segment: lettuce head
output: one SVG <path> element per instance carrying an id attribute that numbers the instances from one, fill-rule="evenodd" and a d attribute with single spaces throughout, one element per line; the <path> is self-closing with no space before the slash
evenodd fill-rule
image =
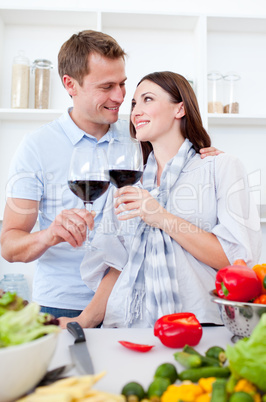
<path id="1" fill-rule="evenodd" d="M 40 307 L 37 303 L 31 302 L 22 309 L 18 311 L 8 311 L 4 314 L 0 316 L 0 348 L 15 345 L 17 345 L 28 342 L 53 332 L 59 332 L 60 330 L 59 326 L 53 323 L 58 320 L 51 319 L 52 316 L 48 314 L 40 314 Z"/>
<path id="2" fill-rule="evenodd" d="M 266 392 L 266 316 L 266 312 L 261 317 L 260 321 L 254 329 L 250 337 L 239 340 L 234 346 L 228 345 L 226 349 L 226 353 L 230 368 L 235 377 L 240 377 L 245 378 L 257 386 L 262 391 Z"/>

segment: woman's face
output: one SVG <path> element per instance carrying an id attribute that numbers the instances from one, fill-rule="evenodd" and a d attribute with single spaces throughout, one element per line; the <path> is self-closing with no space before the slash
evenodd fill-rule
<path id="1" fill-rule="evenodd" d="M 136 138 L 140 141 L 149 141 L 153 143 L 160 138 L 168 137 L 172 132 L 176 137 L 177 131 L 177 124 L 179 128 L 179 119 L 176 118 L 178 112 L 182 106 L 182 102 L 178 104 L 171 103 L 169 94 L 158 85 L 148 80 L 144 80 L 136 89 L 132 103 L 131 121 L 136 130 Z"/>

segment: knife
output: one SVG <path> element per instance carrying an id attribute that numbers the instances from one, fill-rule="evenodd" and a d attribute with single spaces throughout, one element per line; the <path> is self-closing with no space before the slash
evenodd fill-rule
<path id="1" fill-rule="evenodd" d="M 74 345 L 69 345 L 70 352 L 72 359 L 76 366 L 78 370 L 81 374 L 94 374 L 94 370 L 91 358 L 86 344 L 86 340 L 84 332 L 81 326 L 76 322 L 67 323 L 67 329 L 73 336 L 75 340 Z"/>

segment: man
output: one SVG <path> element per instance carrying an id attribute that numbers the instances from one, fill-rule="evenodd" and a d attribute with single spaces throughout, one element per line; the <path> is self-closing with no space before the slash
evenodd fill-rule
<path id="1" fill-rule="evenodd" d="M 11 262 L 19 261 L 28 262 L 38 259 L 33 285 L 33 300 L 43 306 L 42 311 L 50 312 L 57 317 L 62 315 L 72 317 L 80 313 L 92 298 L 93 294 L 81 280 L 79 269 L 84 253 L 80 248 L 85 238 L 86 226 L 92 227 L 93 219 L 84 209 L 81 202 L 69 189 L 67 183 L 67 175 L 71 156 L 74 146 L 78 144 L 89 144 L 93 147 L 98 146 L 106 149 L 111 138 L 121 138 L 129 135 L 128 122 L 118 120 L 119 109 L 125 97 L 125 53 L 114 39 L 100 32 L 84 31 L 74 35 L 61 47 L 58 57 L 58 68 L 62 82 L 73 101 L 73 107 L 58 119 L 48 124 L 26 137 L 20 145 L 11 165 L 7 193 L 7 201 L 5 209 L 1 238 L 2 257 Z M 97 212 L 95 223 L 99 222 L 105 198 L 104 196 L 94 202 L 94 207 Z M 41 230 L 31 233 L 38 217 Z"/>
<path id="2" fill-rule="evenodd" d="M 48 312 L 57 317 L 77 317 L 95 295 L 82 281 L 80 275 L 80 265 L 85 253 L 80 248 L 85 238 L 87 225 L 93 228 L 93 217 L 85 211 L 81 201 L 68 189 L 67 176 L 71 155 L 75 145 L 89 144 L 93 147 L 98 146 L 106 149 L 111 138 L 121 139 L 129 134 L 128 121 L 118 121 L 119 109 L 125 97 L 125 52 L 111 36 L 99 32 L 86 30 L 74 35 L 62 45 L 58 57 L 58 70 L 63 84 L 73 101 L 73 107 L 59 118 L 27 136 L 20 145 L 11 164 L 7 192 L 7 201 L 5 209 L 1 237 L 1 245 L 2 257 L 11 262 L 27 262 L 38 260 L 33 285 L 33 300 L 40 304 L 43 312 Z M 94 208 L 96 212 L 95 226 L 100 222 L 107 193 L 94 202 Z M 103 292 L 109 292 L 116 279 L 116 270 L 110 269 L 108 274 L 111 281 L 102 280 L 101 285 Z M 31 232 L 38 217 L 40 230 L 36 232 Z M 215 155 L 215 147 L 206 150 Z"/>

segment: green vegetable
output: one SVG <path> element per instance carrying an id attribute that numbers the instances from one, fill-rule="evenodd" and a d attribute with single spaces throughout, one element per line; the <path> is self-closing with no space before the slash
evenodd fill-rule
<path id="1" fill-rule="evenodd" d="M 226 402 L 227 400 L 226 381 L 224 378 L 219 378 L 213 383 L 212 390 L 211 402 Z"/>
<path id="2" fill-rule="evenodd" d="M 191 347 L 188 345 L 186 345 L 183 349 L 184 352 L 194 355 L 196 355 L 201 358 L 202 366 L 215 366 L 219 367 L 223 365 L 222 364 L 219 360 L 209 357 L 201 355 L 201 354 L 192 347 Z"/>
<path id="3" fill-rule="evenodd" d="M 253 331 L 250 337 L 239 340 L 234 346 L 228 345 L 226 349 L 226 353 L 230 368 L 233 374 L 236 376 L 245 378 L 258 387 L 262 391 L 266 392 L 266 380 L 265 382 L 266 374 L 266 314 L 264 313 L 261 317 L 259 322 Z"/>
<path id="4" fill-rule="evenodd" d="M 218 360 L 222 363 L 224 363 L 226 361 L 226 357 L 225 350 L 222 348 L 218 346 L 213 346 L 208 349 L 205 354 L 206 354 L 206 357 L 213 358 L 217 359 Z"/>
<path id="5" fill-rule="evenodd" d="M 0 317 L 8 311 L 18 311 L 24 308 L 25 307 L 23 298 L 20 297 L 15 294 L 17 293 L 7 292 L 3 292 L 3 294 L 1 294 L 2 291 L 0 290 Z"/>
<path id="6" fill-rule="evenodd" d="M 164 363 L 157 367 L 157 368 L 154 375 L 154 378 L 159 377 L 163 378 L 167 378 L 169 379 L 171 383 L 173 383 L 177 380 L 178 376 L 178 374 L 175 366 L 171 363 Z"/>
<path id="7" fill-rule="evenodd" d="M 148 397 L 151 398 L 157 396 L 157 397 L 161 397 L 171 383 L 169 379 L 168 378 L 164 378 L 158 377 L 154 379 L 154 380 L 149 386 L 147 393 Z"/>
<path id="8" fill-rule="evenodd" d="M 190 354 L 186 352 L 182 351 L 180 352 L 178 352 L 174 353 L 174 358 L 183 366 L 187 368 L 192 368 L 199 367 L 202 365 L 202 361 L 200 357 L 195 354 Z"/>
<path id="9" fill-rule="evenodd" d="M 20 344 L 31 341 L 44 335 L 53 332 L 57 332 L 61 329 L 56 325 L 47 325 L 49 320 L 50 320 L 51 316 L 47 314 L 39 314 L 40 306 L 35 303 L 30 303 L 19 311 L 9 311 L 4 314 L 0 317 L 0 348 Z"/>
<path id="10" fill-rule="evenodd" d="M 231 374 L 227 381 L 226 388 L 228 394 L 232 394 L 234 391 L 234 389 L 238 381 L 238 377 L 237 379 L 234 375 L 235 374 Z"/>
<path id="11" fill-rule="evenodd" d="M 145 397 L 145 392 L 141 384 L 140 384 L 136 382 L 129 382 L 131 383 L 127 383 L 123 388 L 121 392 L 121 394 L 127 397 L 127 398 L 133 395 L 136 396 L 139 401 Z"/>
<path id="12" fill-rule="evenodd" d="M 193 381 L 191 382 L 196 382 L 201 378 L 215 377 L 220 378 L 226 378 L 230 376 L 230 369 L 227 367 L 203 366 L 205 367 L 203 367 L 188 369 L 183 371 L 179 374 L 179 378 L 181 381 L 188 380 Z"/>
<path id="13" fill-rule="evenodd" d="M 243 391 L 233 393 L 230 397 L 229 402 L 254 402 L 254 400 L 252 396 L 250 394 Z"/>

